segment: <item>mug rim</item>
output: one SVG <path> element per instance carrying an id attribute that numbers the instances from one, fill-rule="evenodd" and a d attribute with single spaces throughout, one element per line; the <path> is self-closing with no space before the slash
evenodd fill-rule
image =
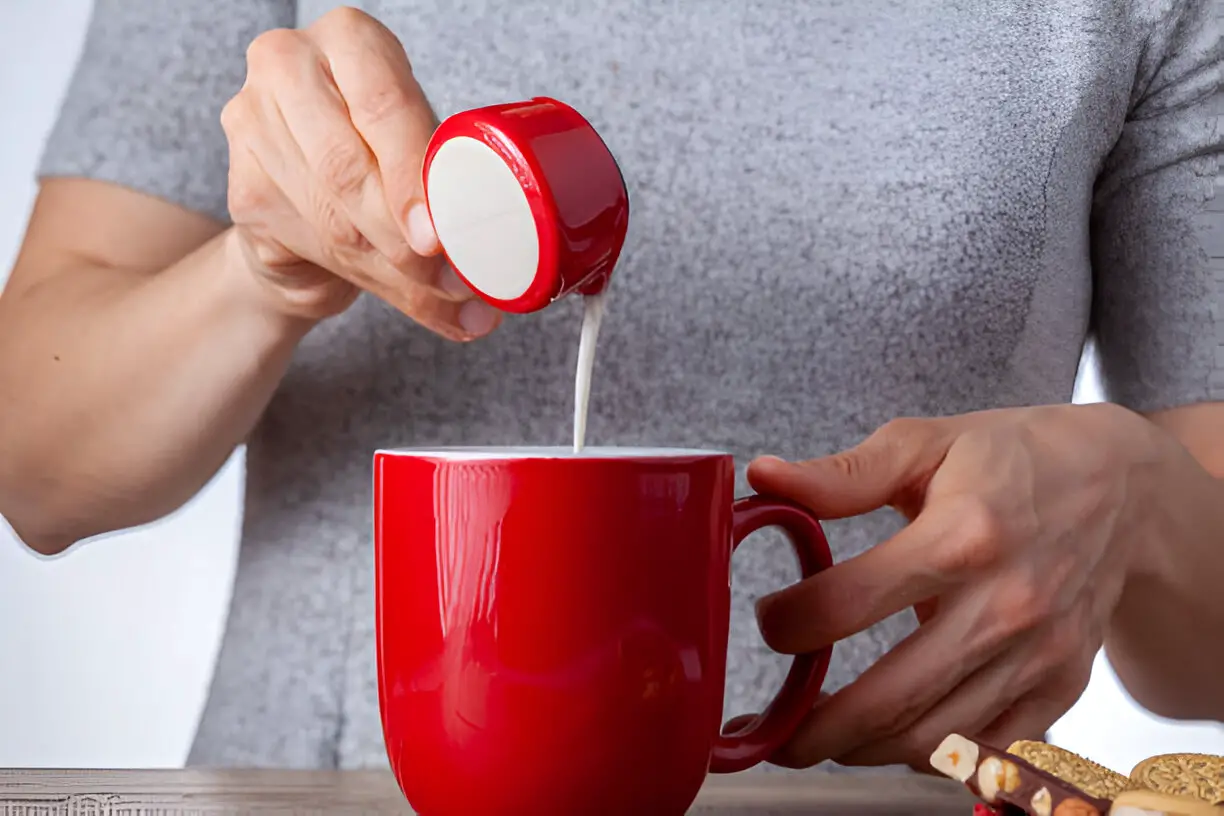
<path id="1" fill-rule="evenodd" d="M 576 453 L 571 446 L 439 446 L 380 448 L 375 451 L 375 455 L 446 461 L 521 461 L 525 460 L 586 461 L 619 461 L 674 460 L 730 456 L 731 452 L 714 449 L 657 447 L 637 447 L 589 446 Z"/>

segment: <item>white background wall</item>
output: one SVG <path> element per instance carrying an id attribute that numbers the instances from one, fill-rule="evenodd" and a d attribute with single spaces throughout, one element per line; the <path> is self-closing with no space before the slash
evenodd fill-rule
<path id="1" fill-rule="evenodd" d="M 240 453 L 194 501 L 169 520 L 89 545 L 58 559 L 38 559 L 20 547 L 0 524 L 0 766 L 111 767 L 169 767 L 183 763 L 203 701 L 224 620 L 235 559 L 242 468 Z M 88 0 L 3 0 L 0 11 L 0 280 L 14 259 L 34 192 L 33 167 L 79 48 L 89 7 Z M 1104 660 L 1100 659 L 1085 698 L 1054 728 L 1055 741 L 1107 765 L 1126 771 L 1139 759 L 1162 751 L 1205 751 L 1224 754 L 1224 726 L 1174 725 L 1153 718 L 1130 703 Z M 1081 400 L 1095 399 L 1096 389 L 1090 375 L 1082 385 Z"/>

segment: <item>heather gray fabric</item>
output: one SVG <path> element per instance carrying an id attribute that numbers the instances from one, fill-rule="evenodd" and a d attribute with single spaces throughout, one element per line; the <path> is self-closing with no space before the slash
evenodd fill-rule
<path id="1" fill-rule="evenodd" d="M 438 113 L 547 93 L 565 99 L 591 117 L 623 164 L 634 206 L 627 250 L 615 281 L 597 367 L 589 439 L 596 444 L 726 447 L 743 463 L 763 452 L 803 458 L 850 445 L 893 416 L 941 414 L 1069 400 L 1084 339 L 1095 326 L 1112 398 L 1141 410 L 1224 398 L 1224 320 L 1201 235 L 1222 233 L 1200 213 L 1213 190 L 1220 144 L 1209 99 L 1220 79 L 1219 27 L 1206 0 L 1066 0 L 1056 3 L 961 0 L 589 0 L 408 0 L 364 4 L 403 39 Z M 579 309 L 575 302 L 511 321 L 493 338 L 465 347 L 439 341 L 371 297 L 309 335 L 249 447 L 243 544 L 227 634 L 191 761 L 196 764 L 355 767 L 382 764 L 373 653 L 370 456 L 376 447 L 405 444 L 565 443 L 568 438 Z M 244 75 L 244 46 L 260 28 L 310 22 L 326 5 L 265 0 L 203 0 L 154 4 L 99 0 L 85 53 L 46 153 L 42 173 L 106 178 L 224 218 L 226 157 L 216 114 Z M 785 663 L 764 650 L 751 619 L 751 599 L 792 579 L 792 562 L 775 538 L 766 537 L 736 558 L 729 711 L 754 710 L 777 685 Z M 838 647 L 830 681 L 842 686 L 913 628 L 904 614 Z M 889 535 L 897 521 L 881 513 L 829 526 L 838 558 L 845 559 Z"/>

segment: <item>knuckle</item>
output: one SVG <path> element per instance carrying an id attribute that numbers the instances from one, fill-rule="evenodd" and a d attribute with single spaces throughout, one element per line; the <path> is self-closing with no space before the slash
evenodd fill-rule
<path id="1" fill-rule="evenodd" d="M 1069 666 L 1076 663 L 1082 649 L 1082 639 L 1078 630 L 1070 621 L 1056 621 L 1049 627 L 1044 640 L 1044 651 L 1048 657 L 1048 661 L 1051 665 L 1062 666 Z"/>
<path id="2" fill-rule="evenodd" d="M 877 739 L 903 739 L 912 726 L 926 710 L 920 695 L 907 695 L 904 699 L 900 700 L 897 705 L 884 707 L 885 711 L 872 720 L 863 722 L 861 732 Z"/>
<path id="3" fill-rule="evenodd" d="M 406 106 L 405 96 L 402 89 L 393 83 L 388 82 L 374 87 L 368 87 L 348 101 L 351 114 L 354 120 L 369 124 L 377 124 L 388 120 L 403 111 Z"/>
<path id="4" fill-rule="evenodd" d="M 363 145 L 354 138 L 335 138 L 322 150 L 316 169 L 317 178 L 328 191 L 342 198 L 347 198 L 359 192 L 364 185 L 371 171 L 369 158 Z"/>
<path id="5" fill-rule="evenodd" d="M 899 417 L 888 421 L 877 430 L 872 436 L 877 442 L 890 446 L 903 444 L 925 432 L 925 422 L 920 419 L 905 417 Z"/>
<path id="6" fill-rule="evenodd" d="M 352 6 L 339 6 L 321 16 L 312 28 L 340 32 L 352 32 L 371 27 L 381 27 L 379 23 L 370 15 Z"/>
<path id="7" fill-rule="evenodd" d="M 395 305 L 401 312 L 431 332 L 445 339 L 459 341 L 467 339 L 465 334 L 459 326 L 454 305 L 446 302 L 418 287 L 410 287 L 410 291 L 401 297 Z"/>
<path id="8" fill-rule="evenodd" d="M 851 449 L 853 450 L 838 453 L 830 457 L 827 461 L 828 466 L 835 472 L 838 477 L 855 483 L 867 476 L 870 470 L 871 455 L 860 449 Z"/>
<path id="9" fill-rule="evenodd" d="M 404 313 L 432 329 L 449 325 L 451 315 L 438 298 L 423 288 L 418 286 L 406 287 L 400 299 L 399 307 Z"/>
<path id="10" fill-rule="evenodd" d="M 267 207 L 269 197 L 265 186 L 257 181 L 237 172 L 231 172 L 229 181 L 227 201 L 231 217 L 238 221 L 247 221 L 251 215 L 264 211 Z"/>
<path id="11" fill-rule="evenodd" d="M 220 123 L 223 130 L 231 141 L 244 129 L 246 124 L 250 119 L 250 113 L 249 104 L 243 92 L 239 92 L 224 105 L 220 113 Z"/>
<path id="12" fill-rule="evenodd" d="M 363 251 L 367 248 L 367 242 L 362 234 L 346 215 L 334 206 L 324 203 L 318 207 L 317 229 L 326 246 L 334 253 L 346 255 Z"/>
<path id="13" fill-rule="evenodd" d="M 249 72 L 256 72 L 289 59 L 294 59 L 306 46 L 301 32 L 291 29 L 270 29 L 255 37 L 247 48 L 246 56 Z"/>
<path id="14" fill-rule="evenodd" d="M 981 572 L 997 564 L 1004 554 L 1005 528 L 999 513 L 982 498 L 972 495 L 966 495 L 958 500 L 951 510 L 956 520 L 958 534 L 950 538 L 939 550 L 940 568 L 951 574 L 960 574 Z"/>
<path id="15" fill-rule="evenodd" d="M 1016 634 L 1034 629 L 1049 620 L 1053 611 L 1050 593 L 1043 587 L 1036 576 L 1026 575 L 1013 577 L 998 584 L 994 590 L 991 602 L 991 616 L 995 626 L 1004 633 Z"/>
<path id="16" fill-rule="evenodd" d="M 1004 524 L 1000 513 L 984 499 L 978 496 L 970 495 L 963 498 L 958 507 L 959 523 L 963 538 L 968 547 L 975 550 L 987 550 L 994 552 L 999 550 L 1005 534 Z"/>
<path id="17" fill-rule="evenodd" d="M 901 464 L 903 469 L 908 471 L 923 455 L 933 431 L 931 421 L 917 418 L 901 417 L 890 420 L 876 430 L 860 447 L 873 456 Z"/>
<path id="18" fill-rule="evenodd" d="M 390 264 L 398 269 L 403 270 L 414 265 L 419 258 L 416 254 L 406 242 L 399 242 L 394 245 L 386 249 L 384 254 Z"/>

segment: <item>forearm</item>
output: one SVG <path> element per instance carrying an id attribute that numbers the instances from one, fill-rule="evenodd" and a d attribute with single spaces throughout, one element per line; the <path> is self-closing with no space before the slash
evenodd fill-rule
<path id="1" fill-rule="evenodd" d="M 202 487 L 254 425 L 283 374 L 293 349 L 310 324 L 281 317 L 265 305 L 226 232 L 166 270 L 151 274 L 109 269 L 74 269 L 48 277 L 28 290 L 0 297 L 0 467 L 0 511 L 30 545 L 42 551 L 57 551 L 84 537 L 151 521 L 177 508 Z"/>
<path id="2" fill-rule="evenodd" d="M 1224 478 L 1224 445 L 1220 445 L 1220 406 L 1204 405 L 1152 417 L 1194 456 L 1195 461 L 1175 462 L 1170 471 L 1180 475 L 1161 480 L 1163 501 L 1152 529 L 1164 532 L 1145 541 L 1145 551 L 1136 554 L 1139 566 L 1127 585 L 1106 638 L 1107 653 L 1123 685 L 1142 704 L 1157 714 L 1180 719 L 1224 719 L 1224 592 Z"/>

